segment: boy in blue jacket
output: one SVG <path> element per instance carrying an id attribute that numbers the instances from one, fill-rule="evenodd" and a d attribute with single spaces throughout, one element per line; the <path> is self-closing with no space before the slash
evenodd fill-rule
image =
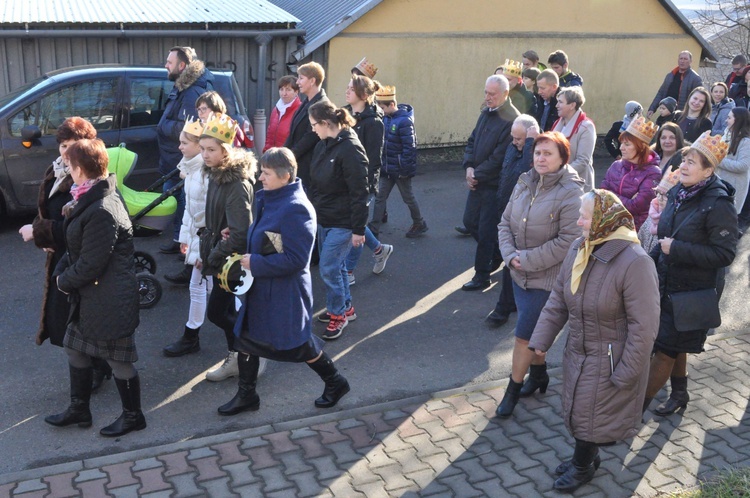
<path id="1" fill-rule="evenodd" d="M 377 236 L 386 208 L 386 202 L 394 186 L 398 187 L 402 199 L 409 209 L 413 223 L 405 237 L 414 238 L 422 236 L 429 229 L 421 215 L 417 201 L 413 193 L 411 182 L 416 173 L 416 138 L 414 126 L 414 115 L 412 106 L 405 104 L 398 104 L 396 100 L 396 88 L 391 86 L 384 86 L 376 94 L 376 103 L 383 110 L 384 116 L 383 120 L 385 130 L 383 154 L 379 187 L 374 208 L 373 218 L 370 224 L 370 228 Z"/>

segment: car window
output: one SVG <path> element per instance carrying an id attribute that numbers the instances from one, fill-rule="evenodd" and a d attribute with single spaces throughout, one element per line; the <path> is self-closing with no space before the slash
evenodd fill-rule
<path id="1" fill-rule="evenodd" d="M 166 105 L 167 98 L 173 86 L 172 82 L 165 78 L 156 79 L 144 78 L 132 78 L 129 84 L 129 127 L 150 126 L 157 126 Z"/>
<path id="2" fill-rule="evenodd" d="M 79 116 L 91 122 L 98 131 L 113 130 L 117 96 L 117 78 L 84 82 L 69 86 L 48 95 L 42 98 L 40 107 L 39 126 L 43 135 L 54 135 L 62 122 L 68 117 Z"/>
<path id="3" fill-rule="evenodd" d="M 25 126 L 37 124 L 38 107 L 38 102 L 34 102 L 34 103 L 21 110 L 9 119 L 10 134 L 14 137 L 21 137 L 21 131 Z"/>

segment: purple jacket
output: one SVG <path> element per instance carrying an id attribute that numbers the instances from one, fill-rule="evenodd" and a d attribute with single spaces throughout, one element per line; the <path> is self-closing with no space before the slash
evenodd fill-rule
<path id="1" fill-rule="evenodd" d="M 661 158 L 652 150 L 646 163 L 640 166 L 623 159 L 613 163 L 608 170 L 600 187 L 616 194 L 624 205 L 633 216 L 637 231 L 647 218 L 651 200 L 655 197 L 654 189 L 661 180 L 661 172 L 658 166 Z"/>

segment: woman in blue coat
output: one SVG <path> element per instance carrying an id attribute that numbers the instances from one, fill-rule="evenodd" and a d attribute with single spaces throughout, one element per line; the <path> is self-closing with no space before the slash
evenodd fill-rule
<path id="1" fill-rule="evenodd" d="M 234 415 L 243 411 L 259 409 L 260 399 L 255 391 L 260 357 L 287 362 L 306 362 L 325 382 L 325 391 L 315 402 L 315 406 L 321 408 L 333 407 L 350 389 L 348 382 L 337 370 L 332 361 L 322 349 L 320 340 L 312 334 L 312 286 L 309 266 L 317 225 L 315 212 L 302 187 L 300 180 L 296 178 L 297 166 L 293 153 L 288 148 L 271 148 L 262 156 L 260 180 L 264 188 L 257 193 L 257 219 L 248 232 L 248 253 L 244 255 L 240 263 L 254 278 L 252 286 L 246 294 L 235 328 L 236 341 L 235 346 L 239 352 L 239 390 L 233 399 L 218 408 L 220 415 Z"/>

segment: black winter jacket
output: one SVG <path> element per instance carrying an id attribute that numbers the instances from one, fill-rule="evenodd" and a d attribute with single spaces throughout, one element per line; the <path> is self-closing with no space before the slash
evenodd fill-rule
<path id="1" fill-rule="evenodd" d="M 68 294 L 71 305 L 70 320 L 78 320 L 81 335 L 86 338 L 100 341 L 113 340 L 131 336 L 139 323 L 139 300 L 134 263 L 133 229 L 127 210 L 116 188 L 116 180 L 113 173 L 105 179 L 100 181 L 78 199 L 68 214 L 64 225 L 67 251 L 56 267 L 53 277 L 57 277 L 57 284 L 60 290 Z"/>
<path id="2" fill-rule="evenodd" d="M 383 112 L 377 105 L 367 105 L 361 113 L 353 113 L 350 105 L 344 106 L 353 116 L 356 119 L 357 123 L 353 128 L 365 150 L 368 160 L 368 185 L 370 193 L 376 193 L 381 169 L 384 140 L 384 135 Z"/>
<path id="3" fill-rule="evenodd" d="M 680 183 L 669 191 L 667 203 L 661 215 L 658 227 L 658 239 L 669 237 L 674 238 L 668 256 L 661 251 L 661 244 L 657 244 L 650 253 L 656 263 L 662 297 L 673 292 L 707 289 L 716 287 L 720 269 L 729 266 L 735 257 L 738 238 L 737 215 L 733 200 L 734 188 L 714 175 L 699 194 L 684 203 L 675 211 L 675 197 L 681 186 Z"/>
<path id="4" fill-rule="evenodd" d="M 196 101 L 201 94 L 213 89 L 213 74 L 205 68 L 203 62 L 194 59 L 179 76 L 167 98 L 164 111 L 157 126 L 157 135 L 160 153 L 159 164 L 159 171 L 163 176 L 174 170 L 182 158 L 182 154 L 179 150 L 179 137 L 187 119 L 197 119 L 197 113 L 195 105 Z"/>
<path id="5" fill-rule="evenodd" d="M 325 91 L 321 88 L 320 92 L 311 99 L 304 98 L 293 116 L 290 127 L 290 131 L 284 146 L 290 149 L 293 153 L 297 162 L 297 175 L 301 180 L 305 188 L 308 188 L 310 183 L 310 165 L 312 158 L 314 149 L 320 140 L 318 136 L 312 128 L 309 121 L 308 112 L 310 107 L 317 102 L 328 101 Z"/>
<path id="6" fill-rule="evenodd" d="M 504 103 L 492 113 L 489 109 L 482 110 L 476 125 L 469 138 L 465 150 L 463 164 L 464 169 L 474 167 L 474 176 L 480 187 L 498 187 L 500 172 L 508 146 L 512 141 L 510 130 L 515 119 L 520 113 L 512 104 L 509 98 Z"/>
<path id="7" fill-rule="evenodd" d="M 319 226 L 329 228 L 342 228 L 351 229 L 353 234 L 364 235 L 368 214 L 367 202 L 368 192 L 367 186 L 368 164 L 364 148 L 352 129 L 345 128 L 334 138 L 328 138 L 319 142 L 315 149 L 311 166 L 310 198 L 315 209 Z"/>
<path id="8" fill-rule="evenodd" d="M 533 161 L 533 156 L 534 138 L 526 138 L 524 145 L 523 150 L 519 151 L 513 144 L 509 144 L 502 167 L 499 186 L 497 196 L 497 206 L 502 219 L 502 214 L 511 198 L 514 189 L 519 180 L 519 177 L 531 169 Z"/>
<path id="9" fill-rule="evenodd" d="M 537 104 L 535 118 L 544 132 L 551 130 L 554 124 L 559 118 L 557 109 L 556 108 L 557 100 L 556 95 L 550 98 L 548 116 L 544 126 L 542 126 L 542 118 L 545 106 L 544 103 L 544 99 L 538 93 L 536 96 Z"/>
<path id="10" fill-rule="evenodd" d="M 248 228 L 253 223 L 252 210 L 254 198 L 253 185 L 257 166 L 252 154 L 234 150 L 238 156 L 224 166 L 212 168 L 203 166 L 209 181 L 206 200 L 205 227 L 199 231 L 200 243 L 200 256 L 203 263 L 202 275 L 219 275 L 226 258 L 234 253 L 245 254 Z M 229 227 L 230 237 L 224 241 L 220 231 Z"/>

